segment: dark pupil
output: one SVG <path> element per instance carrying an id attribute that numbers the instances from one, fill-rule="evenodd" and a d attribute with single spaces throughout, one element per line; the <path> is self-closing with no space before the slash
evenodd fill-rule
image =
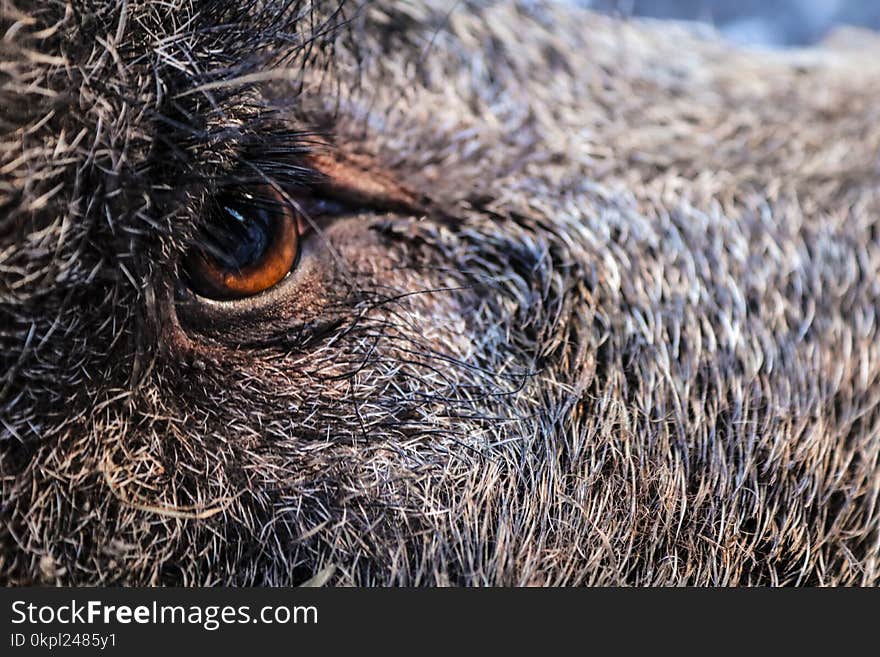
<path id="1" fill-rule="evenodd" d="M 273 213 L 271 209 L 264 207 L 259 204 L 245 200 L 228 200 L 220 199 L 216 211 L 216 217 L 207 228 L 206 250 L 217 259 L 220 264 L 229 269 L 240 269 L 259 261 L 269 247 Z"/>

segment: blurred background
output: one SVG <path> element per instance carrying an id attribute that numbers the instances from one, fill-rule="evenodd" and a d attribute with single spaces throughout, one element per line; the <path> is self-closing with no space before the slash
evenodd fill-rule
<path id="1" fill-rule="evenodd" d="M 731 39 L 744 44 L 780 47 L 806 45 L 820 41 L 834 25 L 846 24 L 880 29 L 880 0 L 577 0 L 582 4 L 597 10 L 628 16 L 643 16 L 708 22 L 714 25 Z"/>

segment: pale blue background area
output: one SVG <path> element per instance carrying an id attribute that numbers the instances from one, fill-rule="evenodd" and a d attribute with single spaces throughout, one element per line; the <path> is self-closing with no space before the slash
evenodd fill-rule
<path id="1" fill-rule="evenodd" d="M 704 21 L 713 24 L 731 39 L 745 44 L 776 46 L 794 46 L 818 42 L 834 25 L 847 24 L 880 29 L 880 0 L 575 0 L 586 6 L 619 14 Z"/>

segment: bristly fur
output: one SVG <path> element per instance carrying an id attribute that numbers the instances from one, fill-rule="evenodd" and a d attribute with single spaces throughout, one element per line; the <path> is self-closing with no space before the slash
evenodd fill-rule
<path id="1" fill-rule="evenodd" d="M 0 25 L 0 580 L 8 584 L 294 584 L 332 565 L 336 584 L 876 584 L 880 579 L 880 233 L 880 45 L 864 36 L 859 49 L 831 48 L 783 53 L 744 51 L 687 27 L 620 22 L 556 4 L 440 0 L 355 2 L 281 1 L 1 0 Z M 361 160 L 429 201 L 425 214 L 359 208 L 317 231 L 284 293 L 235 313 L 197 306 L 182 287 L 178 267 L 216 190 L 268 180 L 284 189 L 316 180 L 302 157 L 315 153 Z"/>

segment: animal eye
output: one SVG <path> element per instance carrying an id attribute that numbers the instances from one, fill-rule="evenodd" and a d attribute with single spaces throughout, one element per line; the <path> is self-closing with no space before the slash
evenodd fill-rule
<path id="1" fill-rule="evenodd" d="M 205 223 L 196 245 L 185 255 L 184 268 L 188 284 L 195 293 L 214 300 L 232 300 L 252 296 L 269 289 L 286 277 L 296 265 L 303 222 L 297 210 L 269 185 L 252 190 L 236 190 L 222 193 L 210 203 Z"/>

